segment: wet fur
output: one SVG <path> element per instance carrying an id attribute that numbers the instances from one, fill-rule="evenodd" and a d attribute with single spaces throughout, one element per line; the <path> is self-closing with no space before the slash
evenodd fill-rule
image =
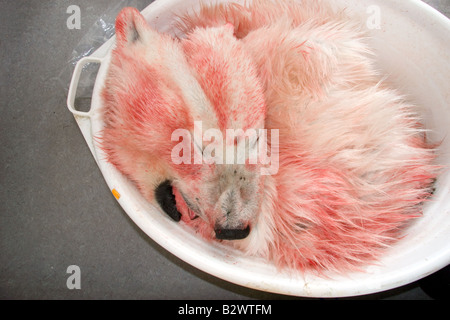
<path id="1" fill-rule="evenodd" d="M 261 189 L 253 195 L 258 199 L 259 214 L 253 218 L 250 235 L 246 239 L 228 242 L 248 254 L 265 257 L 280 267 L 289 267 L 304 271 L 347 271 L 376 260 L 386 248 L 400 237 L 405 226 L 421 214 L 421 205 L 431 194 L 431 185 L 439 169 L 432 164 L 435 154 L 433 147 L 426 139 L 425 131 L 415 108 L 382 81 L 373 65 L 373 58 L 358 25 L 340 12 L 336 13 L 322 1 L 298 1 L 259 1 L 242 6 L 236 4 L 205 6 L 198 12 L 179 18 L 179 28 L 188 35 L 186 40 L 172 42 L 166 37 L 150 32 L 160 49 L 152 58 L 158 61 L 142 67 L 140 60 L 145 58 L 120 47 L 114 51 L 110 74 L 103 95 L 105 106 L 105 128 L 101 146 L 107 151 L 110 161 L 136 182 L 149 201 L 153 201 L 155 188 L 168 179 L 182 180 L 185 172 L 170 165 L 170 133 L 177 128 L 191 127 L 194 117 L 227 127 L 230 111 L 243 116 L 244 121 L 232 124 L 238 126 L 249 122 L 254 128 L 264 113 L 264 128 L 280 130 L 280 162 L 278 174 L 260 179 Z M 189 35 L 196 32 L 219 32 L 208 28 L 221 27 L 230 23 L 242 47 L 252 58 L 257 77 L 250 72 L 248 78 L 258 82 L 264 96 L 264 112 L 257 105 L 259 100 L 241 105 L 238 109 L 223 112 L 218 84 L 196 76 L 203 53 L 189 48 Z M 178 85 L 171 76 L 173 69 L 167 67 L 168 49 L 184 54 L 174 58 L 182 61 L 182 70 L 196 79 L 194 89 L 197 102 L 215 110 L 214 120 L 199 111 L 183 90 L 174 90 Z M 207 239 L 214 239 L 213 227 L 207 218 L 197 219 L 176 185 L 173 192 L 182 220 Z M 142 95 L 151 95 L 151 105 L 136 110 Z M 127 37 L 119 16 L 119 41 L 136 41 Z M 231 77 L 229 86 L 239 88 L 242 84 L 242 76 Z M 200 185 L 195 187 L 200 198 L 211 196 Z M 248 108 L 256 108 L 258 117 L 252 122 L 248 116 L 256 112 Z M 122 71 L 133 69 L 133 76 Z M 225 55 L 231 64 L 234 56 Z"/>

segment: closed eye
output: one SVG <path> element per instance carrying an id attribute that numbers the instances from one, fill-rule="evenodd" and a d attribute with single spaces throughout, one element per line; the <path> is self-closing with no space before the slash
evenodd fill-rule
<path id="1" fill-rule="evenodd" d="M 194 137 L 193 142 L 194 147 L 197 151 L 198 152 L 203 155 L 204 148 L 203 148 L 201 144 L 198 143 L 197 138 L 196 140 Z"/>
<path id="2" fill-rule="evenodd" d="M 252 146 L 252 148 L 255 148 L 259 141 L 260 137 L 261 136 L 257 135 L 256 139 Z"/>

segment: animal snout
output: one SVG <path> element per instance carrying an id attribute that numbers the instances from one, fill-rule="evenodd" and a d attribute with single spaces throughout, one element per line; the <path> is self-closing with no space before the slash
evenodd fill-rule
<path id="1" fill-rule="evenodd" d="M 249 234 L 250 232 L 250 228 L 248 225 L 247 227 L 242 229 L 238 228 L 233 229 L 221 228 L 216 228 L 215 230 L 216 238 L 220 240 L 238 240 L 246 238 Z"/>

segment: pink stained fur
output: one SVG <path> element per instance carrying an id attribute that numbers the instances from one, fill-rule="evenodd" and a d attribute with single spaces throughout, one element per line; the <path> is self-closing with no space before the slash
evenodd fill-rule
<path id="1" fill-rule="evenodd" d="M 239 186 L 240 190 L 251 190 L 251 196 L 241 195 L 242 199 L 235 200 L 246 213 L 245 203 L 251 202 L 258 212 L 245 217 L 251 226 L 250 235 L 244 240 L 224 241 L 250 255 L 261 256 L 274 262 L 278 267 L 317 272 L 354 270 L 378 259 L 385 249 L 401 237 L 406 226 L 421 214 L 421 204 L 430 197 L 432 184 L 438 173 L 438 167 L 434 165 L 435 149 L 427 140 L 421 121 L 413 106 L 404 101 L 400 95 L 380 79 L 370 49 L 365 43 L 363 30 L 341 12 L 335 12 L 322 1 L 267 1 L 239 4 L 202 6 L 199 12 L 180 17 L 178 26 L 187 36 L 180 40 L 154 31 L 135 10 L 126 9 L 118 16 L 117 25 L 118 44 L 113 53 L 108 79 L 103 92 L 105 129 L 100 142 L 111 163 L 133 180 L 149 201 L 154 201 L 153 190 L 163 180 L 169 179 L 173 181 L 175 199 L 183 221 L 206 239 L 214 242 L 214 227 L 220 216 L 215 205 L 220 200 L 214 192 L 219 169 L 221 179 L 231 179 L 232 171 L 214 166 L 174 165 L 169 157 L 176 142 L 171 141 L 171 133 L 178 128 L 192 129 L 195 120 L 201 120 L 210 128 L 262 128 L 279 130 L 279 171 L 272 176 L 260 177 L 254 174 L 257 167 L 236 168 L 240 174 L 248 178 L 246 184 Z M 194 212 L 184 201 L 198 199 L 198 212 Z M 182 74 L 183 82 L 177 81 L 174 69 Z"/>

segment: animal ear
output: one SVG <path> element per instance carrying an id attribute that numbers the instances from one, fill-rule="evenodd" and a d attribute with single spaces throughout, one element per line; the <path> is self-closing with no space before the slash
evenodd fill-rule
<path id="1" fill-rule="evenodd" d="M 117 41 L 119 45 L 129 45 L 141 41 L 143 41 L 146 33 L 150 29 L 145 19 L 137 9 L 129 7 L 122 10 L 117 17 L 116 22 L 116 33 Z"/>

